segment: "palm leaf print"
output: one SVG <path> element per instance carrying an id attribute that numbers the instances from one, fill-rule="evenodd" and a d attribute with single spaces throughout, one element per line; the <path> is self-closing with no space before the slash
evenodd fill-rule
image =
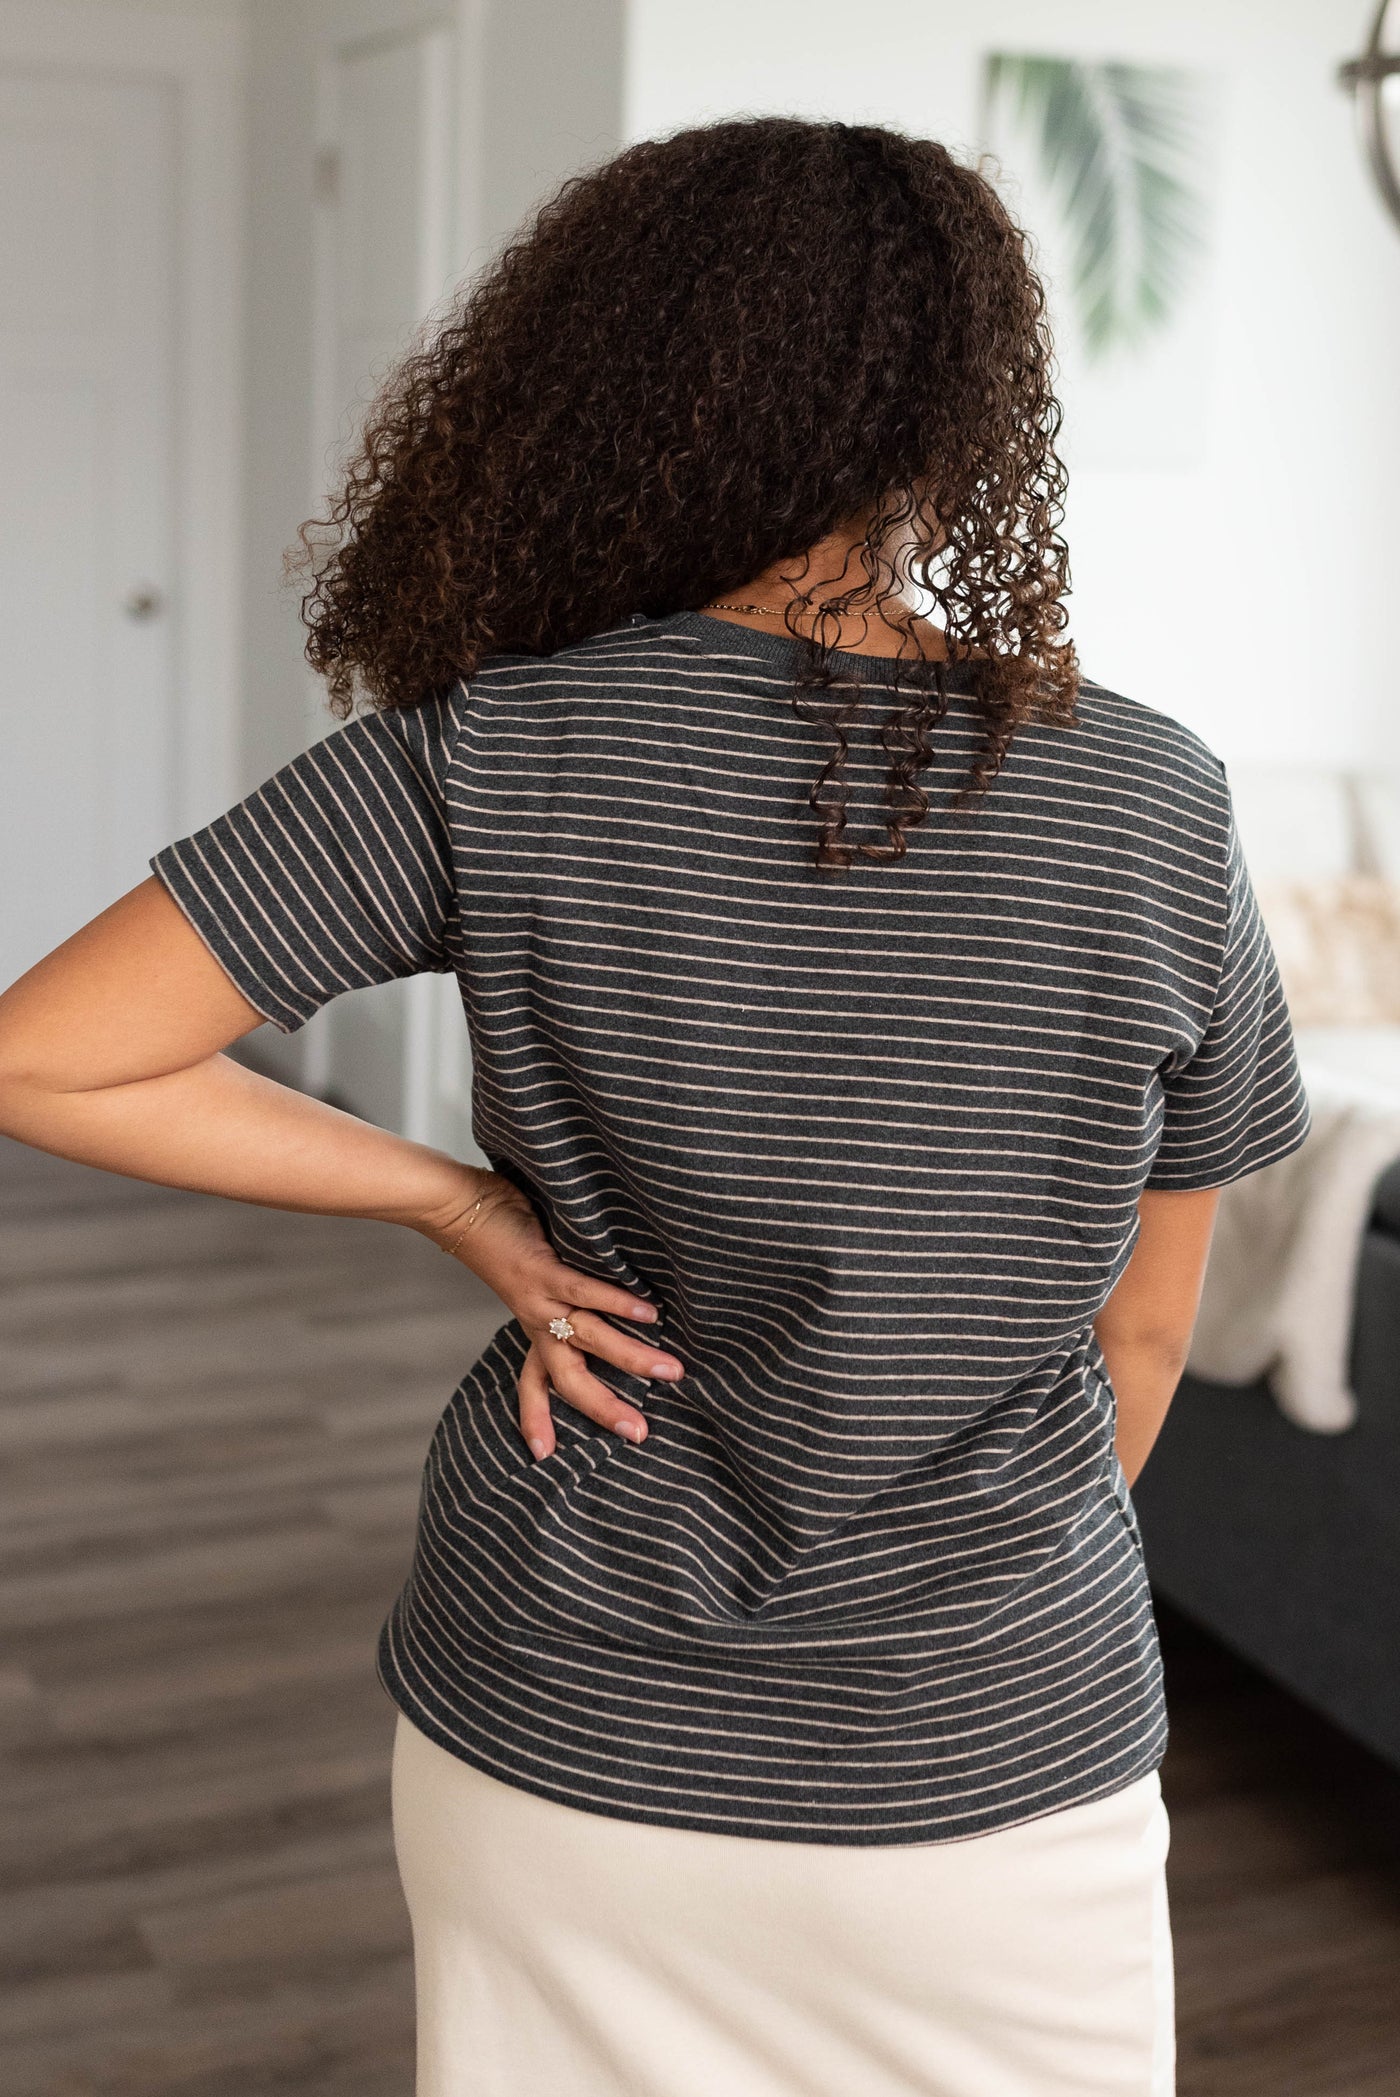
<path id="1" fill-rule="evenodd" d="M 1032 144 L 1040 176 L 1060 209 L 1069 239 L 1069 290 L 1088 352 L 1096 357 L 1139 342 L 1166 322 L 1203 241 L 1204 204 L 1193 179 L 1198 153 L 1198 121 L 1194 77 L 1176 69 L 993 53 L 986 62 L 985 86 L 988 117 L 1001 107 Z"/>

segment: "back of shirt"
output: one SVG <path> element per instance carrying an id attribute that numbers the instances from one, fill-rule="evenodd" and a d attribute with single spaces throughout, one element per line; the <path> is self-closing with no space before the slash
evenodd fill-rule
<path id="1" fill-rule="evenodd" d="M 477 1140 L 534 1199 L 564 1260 L 657 1300 L 685 1381 L 646 1389 L 609 1365 L 593 1365 L 650 1419 L 638 1448 L 559 1408 L 557 1454 L 536 1465 L 518 1434 L 513 1387 L 525 1336 L 507 1325 L 449 1405 L 430 1454 L 415 1568 L 381 1645 L 385 1684 L 423 1730 L 482 1767 L 569 1804 L 727 1832 L 875 1843 L 967 1834 L 1117 1788 L 1154 1763 L 1161 1743 L 1160 1689 L 1138 1538 L 1112 1444 L 1113 1400 L 1090 1326 L 1130 1252 L 1141 1189 L 1217 1186 L 1294 1148 L 1306 1126 L 1286 1014 L 1235 841 L 1222 768 L 1177 724 L 1089 686 L 1075 728 L 1024 728 L 991 792 L 962 813 L 953 804 L 979 736 L 961 671 L 923 783 L 933 807 L 902 860 L 818 873 L 808 796 L 828 745 L 791 707 L 796 648 L 696 613 L 629 625 L 551 658 L 498 658 L 448 697 L 344 729 L 156 867 L 256 1007 L 292 1026 L 349 983 L 455 967 L 472 1029 Z M 889 664 L 860 659 L 872 687 L 848 765 L 854 824 L 877 822 Z"/>

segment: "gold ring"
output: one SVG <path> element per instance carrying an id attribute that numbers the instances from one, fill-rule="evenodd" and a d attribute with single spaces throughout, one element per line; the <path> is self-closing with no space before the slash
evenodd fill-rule
<path id="1" fill-rule="evenodd" d="M 576 1329 L 567 1316 L 560 1316 L 550 1320 L 548 1330 L 557 1339 L 564 1342 L 571 1340 L 575 1335 Z"/>

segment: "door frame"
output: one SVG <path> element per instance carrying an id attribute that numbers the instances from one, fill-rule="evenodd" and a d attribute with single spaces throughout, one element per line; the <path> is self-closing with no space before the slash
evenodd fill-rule
<path id="1" fill-rule="evenodd" d="M 311 462 L 308 515 L 321 515 L 326 499 L 328 465 L 342 437 L 346 403 L 340 398 L 335 352 L 338 300 L 339 118 L 337 56 L 383 49 L 409 36 L 436 39 L 442 66 L 433 76 L 432 157 L 423 198 L 425 247 L 420 302 L 426 322 L 463 272 L 475 200 L 473 157 L 463 149 L 463 116 L 467 71 L 475 67 L 480 31 L 476 11 L 457 0 L 312 0 L 314 153 Z M 461 1020 L 459 997 L 454 979 L 422 974 L 392 987 L 400 1021 L 397 1128 L 416 1141 L 442 1141 L 445 1116 L 459 1155 L 480 1158 L 469 1133 L 469 1115 L 439 1097 L 440 1037 L 446 1010 Z M 334 1094 L 337 1080 L 336 1013 L 312 1029 L 305 1043 L 300 1080 L 313 1094 Z M 337 725 L 327 716 L 320 680 L 307 671 L 308 736 L 321 737 Z"/>
<path id="2" fill-rule="evenodd" d="M 438 162 L 430 172 L 430 193 L 424 197 L 429 255 L 422 290 L 426 318 L 429 299 L 439 297 L 461 247 L 454 161 L 460 164 L 458 75 L 461 29 L 451 0 L 383 0 L 371 9 L 364 0 L 318 0 L 315 16 L 313 138 L 316 171 L 313 203 L 312 372 L 312 479 L 307 494 L 309 516 L 319 514 L 327 500 L 328 466 L 340 439 L 346 404 L 340 399 L 334 365 L 337 302 L 338 116 L 335 69 L 336 52 L 375 51 L 413 34 L 440 37 L 454 64 L 435 83 Z M 310 734 L 322 736 L 335 725 L 326 716 L 323 686 L 313 672 L 307 677 Z"/>
<path id="3" fill-rule="evenodd" d="M 176 291 L 173 521 L 177 572 L 172 579 L 176 746 L 171 755 L 172 799 L 180 831 L 196 828 L 229 805 L 238 789 L 242 572 L 242 459 L 243 195 L 245 28 L 239 11 L 121 4 L 121 0 L 0 0 L 0 63 L 50 73 L 106 74 L 158 80 L 172 88 L 177 112 Z"/>

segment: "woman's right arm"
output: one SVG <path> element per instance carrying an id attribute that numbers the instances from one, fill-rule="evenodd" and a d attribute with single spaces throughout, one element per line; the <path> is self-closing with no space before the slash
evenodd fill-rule
<path id="1" fill-rule="evenodd" d="M 447 1246 L 476 1212 L 453 1254 L 499 1294 L 533 1342 L 522 1383 L 522 1427 L 536 1456 L 551 1452 L 548 1386 L 598 1422 L 640 1441 L 645 1419 L 588 1371 L 579 1350 L 548 1335 L 549 1319 L 569 1312 L 588 1351 L 638 1376 L 676 1377 L 681 1365 L 589 1312 L 649 1320 L 655 1310 L 621 1289 L 574 1272 L 557 1259 L 527 1200 L 508 1182 L 253 1073 L 220 1052 L 259 1024 L 262 1017 L 242 996 L 159 882 L 149 878 L 63 944 L 0 997 L 0 1129 L 26 1143 L 110 1171 L 269 1207 L 397 1222 Z"/>
<path id="2" fill-rule="evenodd" d="M 1126 1269 L 1093 1324 L 1117 1399 L 1116 1451 L 1130 1486 L 1136 1480 L 1161 1429 L 1186 1362 L 1199 1303 L 1219 1193 L 1218 1189 L 1183 1191 L 1144 1191 L 1139 1202 L 1139 1235 Z"/>

